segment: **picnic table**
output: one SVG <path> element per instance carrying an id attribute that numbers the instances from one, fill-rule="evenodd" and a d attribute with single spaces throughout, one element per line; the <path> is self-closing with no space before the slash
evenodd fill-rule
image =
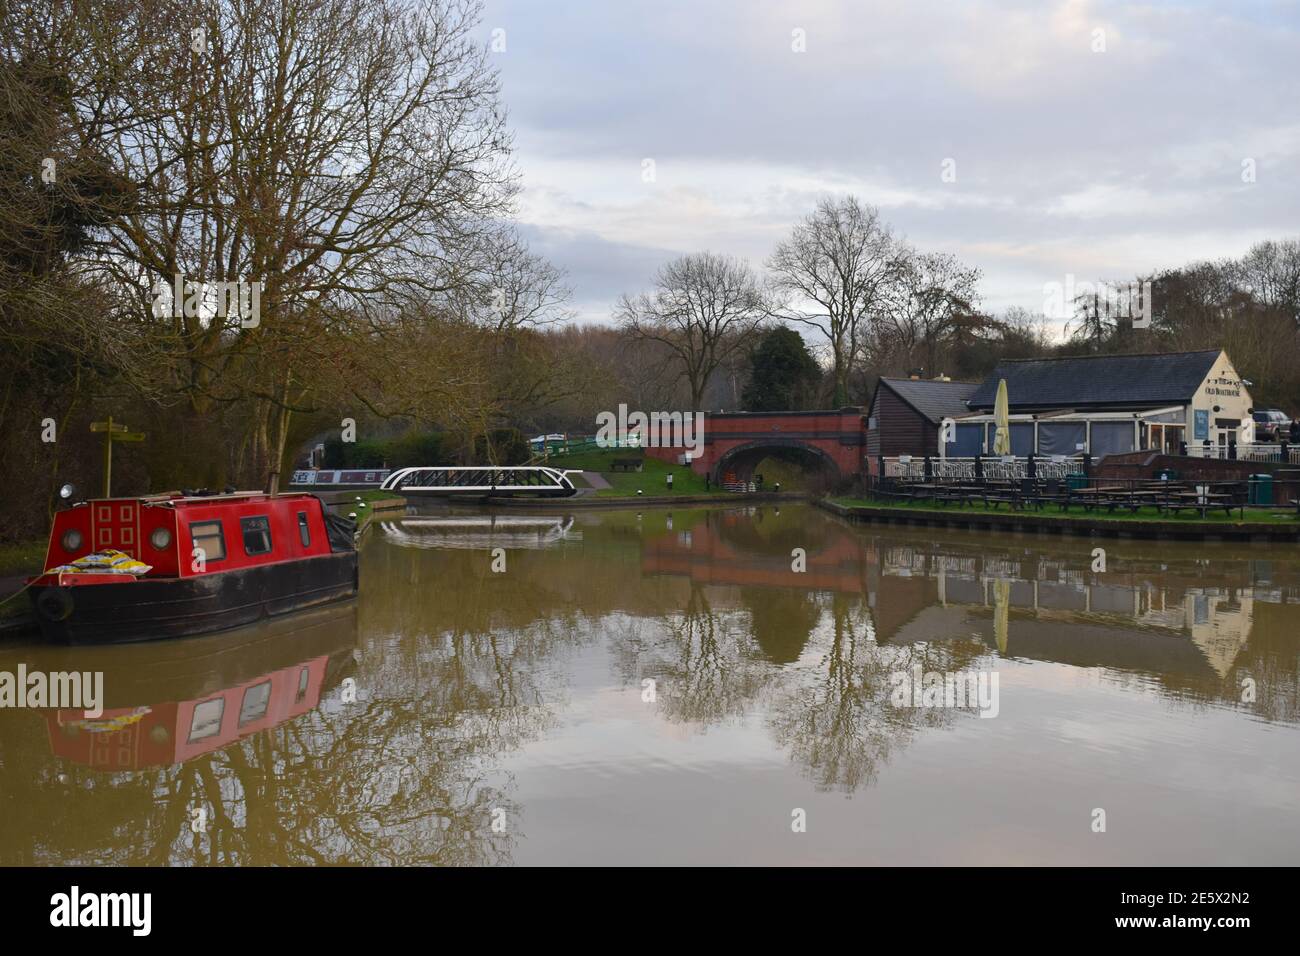
<path id="1" fill-rule="evenodd" d="M 1041 510 L 1044 504 L 1044 500 L 1039 493 L 1039 486 L 1036 480 L 992 479 L 986 482 L 979 495 L 987 508 L 991 507 L 995 508 L 1004 502 L 1014 509 L 1021 510 L 1027 507 L 1034 507 Z"/>
<path id="2" fill-rule="evenodd" d="M 1143 507 L 1149 505 L 1159 507 L 1160 503 L 1166 499 L 1169 491 L 1152 488 L 1145 488 L 1131 487 L 1109 494 L 1107 501 L 1110 510 L 1120 507 L 1125 507 L 1134 515 Z"/>
<path id="3" fill-rule="evenodd" d="M 911 500 L 922 500 L 934 497 L 942 486 L 936 484 L 925 482 L 909 482 L 902 486 Z"/>
<path id="4" fill-rule="evenodd" d="M 1199 511 L 1203 519 L 1208 511 L 1222 508 L 1229 517 L 1234 506 L 1233 495 L 1226 493 L 1194 491 L 1178 491 L 1171 494 L 1159 505 L 1162 511 L 1168 511 L 1177 514 L 1183 510 Z"/>
<path id="5" fill-rule="evenodd" d="M 985 492 L 984 487 L 978 484 L 970 483 L 960 483 L 949 485 L 946 490 L 947 492 L 941 500 L 954 501 L 960 505 L 973 504 L 976 499 L 982 499 Z"/>
<path id="6" fill-rule="evenodd" d="M 1112 511 L 1122 503 L 1115 496 L 1125 494 L 1130 490 L 1122 486 L 1093 486 L 1084 488 L 1070 489 L 1067 495 L 1067 499 L 1077 499 L 1086 511 L 1090 512 L 1096 508 L 1106 507 L 1108 511 Z"/>

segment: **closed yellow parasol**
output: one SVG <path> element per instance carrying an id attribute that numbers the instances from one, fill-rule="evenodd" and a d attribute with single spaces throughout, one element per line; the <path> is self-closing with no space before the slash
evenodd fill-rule
<path id="1" fill-rule="evenodd" d="M 996 429 L 992 453 L 998 455 L 1008 455 L 1012 454 L 1012 448 L 1009 427 L 1009 406 L 1007 385 L 1005 379 L 1000 379 L 997 392 L 994 412 Z"/>

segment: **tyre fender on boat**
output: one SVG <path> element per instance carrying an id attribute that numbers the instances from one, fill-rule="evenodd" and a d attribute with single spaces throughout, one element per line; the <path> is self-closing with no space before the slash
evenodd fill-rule
<path id="1" fill-rule="evenodd" d="M 72 595 L 64 588 L 51 587 L 44 590 L 35 601 L 37 612 L 45 619 L 54 622 L 60 622 L 66 620 L 72 613 L 74 606 Z"/>

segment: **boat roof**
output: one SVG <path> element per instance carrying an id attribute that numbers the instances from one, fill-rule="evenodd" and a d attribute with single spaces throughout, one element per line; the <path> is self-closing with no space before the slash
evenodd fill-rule
<path id="1" fill-rule="evenodd" d="M 295 492 L 279 493 L 274 496 L 262 491 L 243 491 L 217 494 L 193 494 L 187 495 L 181 492 L 171 492 L 127 498 L 90 499 L 89 503 L 104 501 L 119 501 L 128 500 L 137 501 L 142 504 L 157 505 L 186 506 L 205 505 L 217 503 L 241 503 L 262 500 L 294 500 L 315 499 L 316 495 L 306 492 Z"/>

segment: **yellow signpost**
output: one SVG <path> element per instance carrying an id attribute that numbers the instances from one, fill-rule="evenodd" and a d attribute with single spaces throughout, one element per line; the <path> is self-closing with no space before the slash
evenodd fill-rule
<path id="1" fill-rule="evenodd" d="M 115 441 L 138 442 L 145 440 L 145 434 L 138 432 L 129 432 L 124 424 L 115 423 L 110 415 L 105 422 L 91 422 L 90 427 L 91 432 L 104 432 L 104 469 L 103 498 L 111 498 L 111 476 L 112 446 Z"/>

